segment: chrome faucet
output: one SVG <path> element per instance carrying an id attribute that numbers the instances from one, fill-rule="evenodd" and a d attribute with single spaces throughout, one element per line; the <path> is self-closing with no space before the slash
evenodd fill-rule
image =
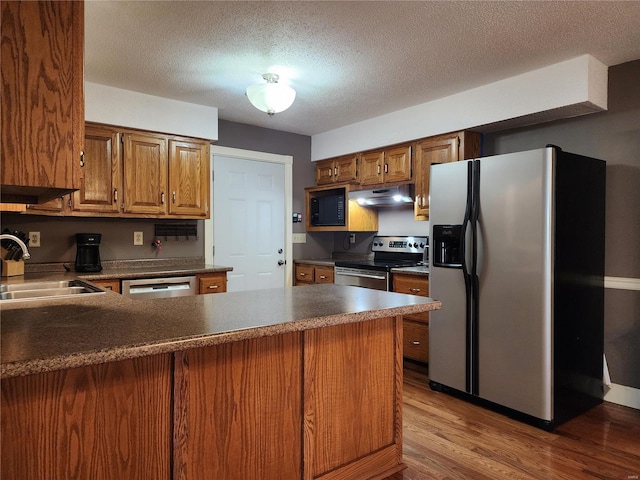
<path id="1" fill-rule="evenodd" d="M 22 259 L 26 260 L 30 258 L 30 254 L 26 245 L 21 239 L 14 235 L 10 234 L 0 234 L 0 240 L 2 240 L 6 239 L 15 241 L 21 248 L 23 252 Z"/>

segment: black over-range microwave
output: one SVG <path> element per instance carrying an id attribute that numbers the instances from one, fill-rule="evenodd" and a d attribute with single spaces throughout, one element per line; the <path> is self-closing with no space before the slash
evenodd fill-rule
<path id="1" fill-rule="evenodd" d="M 345 194 L 333 194 L 335 195 L 321 196 L 311 198 L 310 210 L 311 220 L 311 225 L 318 226 L 345 226 Z"/>

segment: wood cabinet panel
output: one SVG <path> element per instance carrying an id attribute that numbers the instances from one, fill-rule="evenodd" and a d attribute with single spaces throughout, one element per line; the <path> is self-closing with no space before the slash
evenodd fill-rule
<path id="1" fill-rule="evenodd" d="M 295 285 L 304 285 L 328 283 L 334 283 L 334 268 L 329 266 L 314 265 L 297 263 L 295 265 Z"/>
<path id="2" fill-rule="evenodd" d="M 165 137 L 140 133 L 124 133 L 124 183 L 125 187 L 124 206 L 124 212 L 141 214 L 162 215 L 166 213 L 168 164 L 167 153 L 167 143 Z"/>
<path id="3" fill-rule="evenodd" d="M 84 100 L 83 56 L 84 48 L 84 3 L 73 1 L 51 1 L 33 2 L 1 1 L 2 52 L 0 62 L 2 93 L 0 157 L 3 163 L 0 173 L 2 202 L 40 203 L 68 192 L 78 185 L 80 173 L 80 158 L 83 144 Z"/>
<path id="4" fill-rule="evenodd" d="M 305 480 L 315 478 L 370 478 L 372 467 L 378 473 L 401 463 L 401 426 L 402 365 L 396 342 L 402 337 L 402 332 L 397 330 L 398 321 L 392 317 L 364 322 L 323 328 L 304 332 L 304 448 Z M 389 462 L 385 469 L 380 463 Z"/>
<path id="5" fill-rule="evenodd" d="M 361 185 L 372 185 L 384 183 L 384 173 L 383 169 L 384 161 L 384 151 L 376 151 L 374 152 L 366 152 L 361 155 L 360 180 Z"/>
<path id="6" fill-rule="evenodd" d="M 313 265 L 301 264 L 295 264 L 295 275 L 296 285 L 311 284 L 315 283 L 315 268 Z"/>
<path id="7" fill-rule="evenodd" d="M 174 478 L 187 479 L 268 480 L 301 478 L 302 458 L 301 418 L 302 412 L 301 381 L 302 375 L 301 332 L 249 340 L 176 353 L 175 378 Z"/>
<path id="8" fill-rule="evenodd" d="M 227 276 L 226 272 L 218 272 L 220 273 L 204 274 L 199 274 L 196 276 L 198 285 L 198 293 L 202 294 L 223 293 L 227 291 Z"/>
<path id="9" fill-rule="evenodd" d="M 404 334 L 404 357 L 426 363 L 428 362 L 428 356 L 429 312 L 407 315 L 403 316 Z M 393 273 L 393 292 L 429 297 L 429 281 L 427 276 L 402 274 Z"/>
<path id="10" fill-rule="evenodd" d="M 83 174 L 79 190 L 73 193 L 72 202 L 72 208 L 76 211 L 99 212 L 107 212 L 116 213 L 120 211 L 120 202 L 123 194 L 122 181 L 122 167 L 120 139 L 120 134 L 117 130 L 88 124 L 85 128 L 85 148 Z"/>
<path id="11" fill-rule="evenodd" d="M 358 154 L 347 155 L 333 159 L 323 160 L 315 162 L 316 170 L 316 185 L 324 185 L 341 182 L 358 182 Z"/>
<path id="12" fill-rule="evenodd" d="M 425 363 L 428 363 L 429 359 L 428 340 L 429 342 L 429 325 L 426 323 L 410 320 L 406 316 L 403 322 L 403 347 L 405 357 Z"/>
<path id="13" fill-rule="evenodd" d="M 457 132 L 449 134 L 423 139 L 417 143 L 415 161 L 415 188 L 414 215 L 417 220 L 427 220 L 429 216 L 429 193 L 430 171 L 431 165 L 453 162 L 478 157 L 480 153 L 480 135 L 473 132 Z"/>
<path id="14" fill-rule="evenodd" d="M 170 479 L 171 356 L 167 354 L 2 380 L 1 428 L 2 442 L 1 477 L 8 479 L 58 479 L 85 478 L 110 480 L 117 478 L 143 478 Z"/>
<path id="15" fill-rule="evenodd" d="M 120 284 L 120 280 L 116 279 L 104 279 L 102 280 L 92 280 L 91 282 L 100 287 L 106 290 L 109 290 L 117 293 L 121 293 Z"/>
<path id="16" fill-rule="evenodd" d="M 385 150 L 384 181 L 387 182 L 397 182 L 408 181 L 411 179 L 412 169 L 411 146 L 402 146 Z"/>
<path id="17" fill-rule="evenodd" d="M 320 266 L 316 266 L 314 275 L 315 279 L 315 283 L 319 284 L 322 283 L 334 283 L 334 268 L 332 267 Z"/>
<path id="18" fill-rule="evenodd" d="M 177 215 L 200 216 L 204 217 L 208 215 L 209 192 L 209 150 L 208 145 L 198 142 L 193 142 L 169 140 L 169 177 L 171 196 L 171 200 L 169 204 L 169 213 Z"/>

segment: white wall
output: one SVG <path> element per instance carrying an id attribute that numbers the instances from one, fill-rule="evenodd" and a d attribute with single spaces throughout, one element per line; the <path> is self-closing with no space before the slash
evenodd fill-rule
<path id="1" fill-rule="evenodd" d="M 449 132 L 467 129 L 519 118 L 540 122 L 570 117 L 607 109 L 607 67 L 590 55 L 584 55 L 579 57 L 447 97 L 411 107 L 313 136 L 311 157 L 312 161 Z"/>
<path id="2" fill-rule="evenodd" d="M 218 108 L 199 105 L 93 83 L 85 81 L 85 120 L 100 123 L 193 137 L 216 141 L 218 137 Z"/>

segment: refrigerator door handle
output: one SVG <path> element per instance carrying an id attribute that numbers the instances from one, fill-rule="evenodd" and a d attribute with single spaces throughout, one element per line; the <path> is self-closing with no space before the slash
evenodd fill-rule
<path id="1" fill-rule="evenodd" d="M 467 194 L 465 211 L 460 238 L 460 254 L 462 265 L 462 270 L 465 287 L 465 300 L 466 304 L 465 313 L 465 339 L 466 347 L 465 362 L 466 366 L 465 371 L 465 389 L 467 393 L 471 393 L 472 385 L 472 362 L 471 349 L 473 337 L 472 332 L 473 305 L 472 294 L 473 293 L 471 273 L 467 261 L 467 230 L 470 224 L 473 232 L 473 223 L 471 222 L 474 194 L 473 184 L 475 160 L 467 162 Z"/>
<path id="2" fill-rule="evenodd" d="M 472 162 L 472 195 L 470 221 L 471 229 L 471 267 L 470 276 L 471 292 L 470 296 L 471 300 L 471 312 L 469 322 L 469 327 L 471 334 L 471 339 L 469 343 L 470 353 L 471 391 L 472 395 L 479 395 L 479 337 L 478 333 L 479 329 L 479 280 L 477 268 L 478 264 L 478 228 L 480 205 L 480 161 L 476 160 Z"/>

